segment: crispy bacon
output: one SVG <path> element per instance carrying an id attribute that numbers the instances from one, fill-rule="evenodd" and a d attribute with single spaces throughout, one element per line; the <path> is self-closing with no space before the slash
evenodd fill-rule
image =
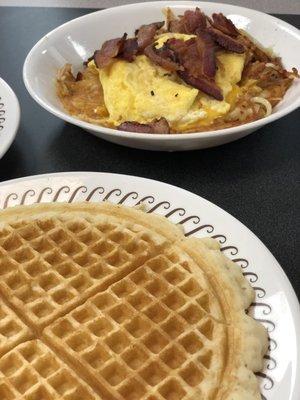
<path id="1" fill-rule="evenodd" d="M 243 53 L 245 52 L 245 48 L 243 44 L 239 42 L 235 39 L 225 34 L 216 28 L 210 27 L 206 29 L 208 30 L 207 31 L 219 45 L 227 50 L 238 53 Z"/>
<path id="2" fill-rule="evenodd" d="M 217 100 L 221 101 L 223 100 L 223 96 L 221 91 L 219 87 L 217 86 L 213 80 L 208 80 L 207 78 L 203 77 L 197 77 L 197 78 L 191 75 L 186 71 L 181 72 L 179 70 L 178 74 L 184 82 L 196 88 L 213 97 Z"/>
<path id="3" fill-rule="evenodd" d="M 123 46 L 122 51 L 119 55 L 120 58 L 125 59 L 125 60 L 130 62 L 134 61 L 135 58 L 138 52 L 138 46 L 137 39 L 135 38 L 130 38 L 126 40 Z"/>
<path id="4" fill-rule="evenodd" d="M 175 58 L 174 53 L 174 52 L 165 45 L 158 49 L 156 49 L 154 45 L 151 44 L 145 48 L 144 53 L 151 61 L 165 69 L 171 72 L 174 72 L 178 70 L 184 70 L 183 66 L 178 63 Z"/>
<path id="5" fill-rule="evenodd" d="M 214 42 L 210 35 L 205 32 L 198 32 L 196 43 L 197 45 L 198 51 L 201 55 L 202 63 L 203 74 L 209 77 L 214 77 L 216 73 L 216 66 L 215 47 L 216 47 Z"/>
<path id="6" fill-rule="evenodd" d="M 202 29 L 203 31 L 206 27 L 207 22 L 206 21 L 206 17 L 197 6 L 194 11 L 190 10 L 185 11 L 184 15 L 179 17 L 180 18 L 175 18 L 169 21 L 169 26 L 168 28 L 170 32 L 173 32 L 189 34 L 194 34 L 197 29 Z"/>
<path id="7" fill-rule="evenodd" d="M 184 27 L 182 21 L 179 19 L 172 19 L 174 20 L 170 20 L 168 26 L 168 31 L 174 33 L 184 33 Z"/>
<path id="8" fill-rule="evenodd" d="M 219 30 L 225 34 L 233 37 L 237 37 L 240 33 L 231 20 L 230 20 L 221 13 L 215 13 L 213 14 L 212 15 L 212 21 L 211 23 L 213 27 Z"/>
<path id="9" fill-rule="evenodd" d="M 203 31 L 206 27 L 206 23 L 207 24 L 205 15 L 202 13 L 198 7 L 196 7 L 195 11 L 189 10 L 187 10 L 184 14 L 183 19 L 183 23 L 185 30 L 186 34 L 194 34 L 196 30 L 202 29 Z"/>
<path id="10" fill-rule="evenodd" d="M 185 70 L 189 72 L 189 74 L 196 77 L 200 77 L 204 75 L 210 77 L 214 77 L 216 72 L 215 53 L 215 46 L 213 41 L 209 35 L 202 31 L 200 35 L 187 41 L 183 41 L 178 39 L 169 39 L 166 44 L 170 48 L 174 51 L 180 63 L 184 66 Z"/>
<path id="11" fill-rule="evenodd" d="M 218 100 L 223 100 L 223 96 L 221 91 L 212 79 L 215 75 L 216 70 L 214 50 L 214 43 L 208 34 L 204 33 L 203 35 L 186 41 L 174 38 L 169 39 L 164 46 L 173 55 L 173 59 L 177 59 L 179 63 L 183 68 L 177 68 L 176 70 L 178 74 L 185 82 L 194 87 L 201 90 L 207 94 L 212 96 Z M 164 67 L 161 63 L 160 65 Z"/>
<path id="12" fill-rule="evenodd" d="M 88 65 L 90 61 L 94 60 L 94 55 L 90 56 L 87 60 L 83 62 L 83 65 L 86 66 Z"/>
<path id="13" fill-rule="evenodd" d="M 83 79 L 83 75 L 82 72 L 78 72 L 76 76 L 76 81 L 81 81 Z"/>
<path id="14" fill-rule="evenodd" d="M 185 41 L 178 39 L 173 38 L 166 41 L 166 46 L 174 52 L 179 62 L 184 68 L 186 70 L 188 70 L 191 75 L 195 76 L 202 75 L 202 64 L 199 52 L 197 46 L 195 38 Z"/>
<path id="15" fill-rule="evenodd" d="M 110 65 L 115 57 L 119 55 L 118 54 L 122 52 L 123 47 L 127 37 L 127 33 L 123 33 L 125 34 L 120 38 L 112 39 L 107 41 L 103 43 L 102 47 L 100 50 L 96 50 L 94 54 L 94 59 L 95 63 L 98 68 L 104 68 Z"/>
<path id="16" fill-rule="evenodd" d="M 146 124 L 142 124 L 137 122 L 131 121 L 126 121 L 119 125 L 118 130 L 121 130 L 131 132 L 142 133 L 163 134 L 169 134 L 170 132 L 170 127 L 168 122 L 163 116 L 162 118 L 156 119 L 151 122 L 152 123 Z"/>
<path id="17" fill-rule="evenodd" d="M 147 25 L 143 25 L 136 31 L 137 41 L 138 46 L 139 50 L 143 50 L 144 49 L 153 42 L 156 31 L 160 29 L 164 24 L 164 22 L 156 22 Z"/>

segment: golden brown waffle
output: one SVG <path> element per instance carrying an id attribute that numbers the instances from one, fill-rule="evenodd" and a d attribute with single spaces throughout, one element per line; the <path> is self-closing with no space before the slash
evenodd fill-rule
<path id="1" fill-rule="evenodd" d="M 102 400 L 99 396 L 92 391 L 90 387 L 83 381 L 62 361 L 45 345 L 39 340 L 32 340 L 19 345 L 0 359 L 0 400 L 7 400 L 18 399 L 31 400 Z"/>
<path id="2" fill-rule="evenodd" d="M 213 303 L 210 293 L 203 289 L 187 270 L 174 257 L 171 252 L 168 256 L 158 256 L 139 268 L 121 281 L 116 283 L 103 293 L 99 293 L 82 306 L 57 321 L 45 330 L 45 337 L 80 370 L 85 371 L 87 379 L 110 398 L 139 399 L 152 393 L 159 400 L 171 398 L 171 391 L 184 394 L 207 396 L 202 398 L 211 398 L 213 392 L 207 393 L 200 383 L 206 386 L 211 381 L 210 387 L 216 387 L 217 382 L 221 380 L 221 374 L 224 366 L 226 329 L 224 324 L 218 324 L 210 314 Z M 221 310 L 216 309 L 217 317 L 222 318 Z"/>
<path id="3" fill-rule="evenodd" d="M 0 356 L 20 343 L 31 338 L 32 334 L 29 328 L 19 319 L 15 313 L 0 300 Z"/>
<path id="4" fill-rule="evenodd" d="M 107 204 L 49 204 L 7 210 L 0 215 L 0 294 L 5 301 L 30 328 L 45 352 L 51 350 L 69 373 L 83 380 L 95 397 L 77 397 L 82 399 L 97 398 L 117 400 L 187 400 L 194 399 L 217 400 L 259 400 L 260 396 L 257 381 L 253 373 L 261 369 L 267 342 L 266 333 L 263 327 L 245 314 L 245 310 L 253 300 L 254 293 L 244 278 L 239 268 L 222 254 L 217 243 L 211 239 L 186 239 L 178 228 L 163 218 L 129 208 Z M 6 399 L 17 399 L 15 380 L 2 379 L 0 374 L 0 395 L 3 382 L 13 394 Z M 0 365 L 12 353 L 24 345 L 19 345 L 0 359 Z M 41 387 L 48 387 L 42 378 Z M 36 399 L 40 397 L 19 397 Z"/>
<path id="5" fill-rule="evenodd" d="M 98 215 L 92 218 L 65 214 L 59 211 L 59 216 L 50 216 L 42 214 L 20 221 L 13 221 L 0 230 L 0 292 L 11 302 L 12 306 L 21 311 L 30 326 L 39 329 L 83 301 L 95 292 L 105 289 L 108 285 L 139 266 L 158 251 L 165 239 L 137 225 L 126 226 L 126 222 L 113 217 L 109 218 L 105 215 Z"/>

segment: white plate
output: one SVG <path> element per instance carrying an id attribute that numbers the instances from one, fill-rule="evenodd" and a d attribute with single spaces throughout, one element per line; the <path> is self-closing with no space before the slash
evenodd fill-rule
<path id="1" fill-rule="evenodd" d="M 11 145 L 16 135 L 19 124 L 20 118 L 20 109 L 18 100 L 15 94 L 8 84 L 4 80 L 0 78 L 0 160 Z"/>
<path id="2" fill-rule="evenodd" d="M 240 222 L 217 206 L 198 196 L 182 189 L 160 182 L 137 177 L 105 173 L 72 172 L 30 177 L 0 183 L 0 209 L 22 204 L 29 204 L 43 202 L 64 202 L 85 201 L 100 202 L 104 200 L 130 206 L 143 202 L 149 211 L 164 215 L 174 222 L 182 224 L 187 235 L 204 236 L 211 236 L 219 240 L 225 254 L 242 267 L 245 275 L 255 289 L 257 297 L 250 312 L 267 327 L 270 337 L 269 353 L 265 357 L 265 370 L 260 374 L 262 399 L 266 400 L 299 400 L 300 386 L 299 376 L 300 372 L 300 308 L 295 294 L 285 274 L 276 260 L 259 239 Z"/>
<path id="3" fill-rule="evenodd" d="M 30 94 L 40 105 L 53 114 L 66 121 L 81 127 L 93 134 L 112 142 L 136 148 L 152 150 L 187 150 L 205 148 L 227 143 L 245 136 L 265 125 L 291 112 L 300 105 L 300 80 L 294 83 L 285 96 L 283 101 L 278 105 L 270 116 L 250 123 L 231 128 L 208 132 L 174 135 L 153 135 L 120 131 L 91 124 L 80 120 L 67 114 L 63 109 L 55 93 L 55 77 L 58 69 L 68 62 L 74 65 L 76 69 L 81 69 L 83 63 L 105 40 L 120 36 L 125 32 L 132 35 L 134 30 L 142 24 L 162 20 L 162 9 L 166 7 L 172 8 L 176 14 L 181 14 L 187 9 L 199 7 L 209 15 L 215 12 L 222 12 L 235 22 L 238 28 L 242 28 L 249 33 L 265 46 L 273 48 L 274 52 L 282 57 L 286 68 L 299 67 L 300 39 L 300 32 L 294 27 L 272 16 L 253 10 L 232 5 L 209 2 L 177 1 L 161 1 L 135 4 L 112 8 L 85 15 L 62 25 L 42 38 L 32 49 L 25 60 L 23 71 L 24 82 Z"/>

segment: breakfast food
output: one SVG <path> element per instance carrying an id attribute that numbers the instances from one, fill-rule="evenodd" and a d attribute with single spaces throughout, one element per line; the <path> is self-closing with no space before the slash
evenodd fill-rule
<path id="1" fill-rule="evenodd" d="M 67 112 L 83 120 L 96 124 L 125 131 L 144 133 L 184 133 L 214 130 L 240 125 L 262 118 L 270 114 L 274 106 L 280 102 L 298 74 L 295 68 L 291 71 L 285 70 L 279 57 L 274 56 L 260 46 L 244 32 L 237 29 L 233 23 L 222 14 L 214 14 L 209 18 L 199 8 L 194 10 L 188 10 L 181 16 L 175 17 L 170 9 L 166 10 L 166 21 L 142 25 L 135 33 L 135 37 L 128 38 L 126 33 L 121 37 L 106 41 L 85 63 L 85 68 L 74 77 L 71 64 L 67 64 L 58 72 L 56 85 L 58 97 Z"/>
<path id="2" fill-rule="evenodd" d="M 22 335 L 12 340 L 7 348 L 0 347 L 0 399 L 11 400 L 61 399 L 76 400 L 88 399 L 139 400 L 203 399 L 210 400 L 260 400 L 258 383 L 254 373 L 261 370 L 267 346 L 267 334 L 265 328 L 245 313 L 254 298 L 254 293 L 238 266 L 223 255 L 214 239 L 186 238 L 181 230 L 163 217 L 151 215 L 136 209 L 104 203 L 53 204 L 49 203 L 8 209 L 0 213 L 0 297 L 5 306 L 2 314 L 7 321 L 15 321 Z M 0 319 L 0 333 L 4 331 Z"/>

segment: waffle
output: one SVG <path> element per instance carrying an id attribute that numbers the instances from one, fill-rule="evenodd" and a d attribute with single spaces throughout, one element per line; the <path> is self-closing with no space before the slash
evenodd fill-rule
<path id="1" fill-rule="evenodd" d="M 31 338 L 32 337 L 32 333 L 28 327 L 21 321 L 13 311 L 2 302 L 0 302 L 0 356 L 20 343 Z"/>
<path id="2" fill-rule="evenodd" d="M 13 219 L 11 223 L 6 223 L 4 227 L 0 232 L 0 293 L 11 302 L 12 307 L 21 311 L 29 326 L 39 330 L 59 316 L 83 301 L 95 292 L 105 289 L 110 283 L 120 278 L 140 265 L 157 252 L 164 243 L 165 239 L 159 235 L 149 231 L 140 226 L 128 223 L 114 216 L 109 217 L 104 214 L 91 217 L 80 213 L 68 215 L 57 208 L 58 215 L 52 215 L 46 212 L 48 207 L 43 206 L 34 208 L 39 213 L 21 221 Z M 4 213 L 3 222 L 11 215 L 15 215 L 14 211 Z M 24 212 L 25 218 L 28 211 L 25 207 Z M 19 218 L 22 213 L 18 211 Z"/>
<path id="3" fill-rule="evenodd" d="M 55 399 L 59 397 L 40 370 L 34 371 L 38 384 L 26 378 L 29 396 L 19 391 L 17 379 L 10 379 L 1 369 L 2 362 L 8 366 L 11 354 L 21 354 L 19 349 L 32 344 L 43 353 L 51 354 L 70 378 L 78 377 L 76 393 L 80 399 L 98 398 L 116 400 L 189 400 L 193 399 L 218 400 L 260 400 L 259 388 L 254 372 L 261 370 L 263 357 L 267 347 L 266 329 L 244 313 L 254 299 L 254 292 L 242 275 L 240 268 L 221 253 L 217 242 L 211 239 L 186 239 L 180 229 L 163 218 L 121 206 L 80 203 L 76 204 L 51 204 L 11 209 L 2 212 L 0 228 L 0 295 L 8 305 L 7 310 L 18 315 L 21 327 L 26 327 L 35 340 L 16 345 L 27 339 L 26 334 L 4 351 L 0 361 L 0 370 L 5 378 L 0 378 L 0 392 L 7 393 L 5 399 L 31 399 Z M 38 390 L 48 390 L 44 397 L 36 394 Z M 67 391 L 61 398 L 72 399 Z M 78 394 L 82 390 L 87 390 L 88 395 Z"/>
<path id="4" fill-rule="evenodd" d="M 32 340 L 19 345 L 2 357 L 0 361 L 0 396 L 1 400 L 21 399 L 26 400 L 101 400 L 101 398 L 62 361 L 44 344 L 39 340 Z"/>

